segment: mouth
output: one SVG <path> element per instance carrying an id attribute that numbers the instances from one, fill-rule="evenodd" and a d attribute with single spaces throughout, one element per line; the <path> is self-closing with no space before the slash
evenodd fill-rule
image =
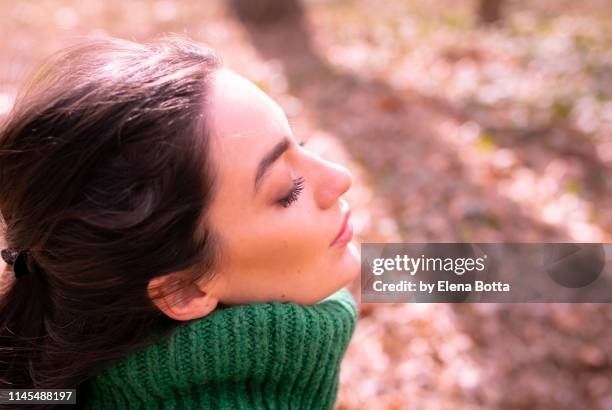
<path id="1" fill-rule="evenodd" d="M 335 246 L 341 246 L 347 244 L 351 240 L 353 235 L 353 231 L 352 226 L 350 220 L 350 209 L 345 213 L 342 225 L 336 237 L 330 245 L 330 247 Z"/>

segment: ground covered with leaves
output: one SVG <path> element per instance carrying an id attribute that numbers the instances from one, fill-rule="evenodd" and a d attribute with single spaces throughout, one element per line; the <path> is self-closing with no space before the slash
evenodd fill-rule
<path id="1" fill-rule="evenodd" d="M 564 242 L 611 242 L 612 236 L 612 11 L 607 0 L 571 1 L 507 1 L 500 25 L 478 26 L 475 1 L 425 0 L 382 2 L 370 0 L 305 1 L 302 17 L 264 27 L 241 23 L 222 1 L 46 1 L 0 2 L 0 115 L 8 111 L 24 73 L 53 51 L 79 40 L 77 36 L 106 34 L 141 41 L 167 34 L 181 34 L 207 43 L 218 50 L 228 66 L 257 83 L 285 109 L 297 137 L 308 140 L 307 148 L 352 170 L 355 183 L 347 195 L 359 242 Z M 363 304 L 359 323 L 342 368 L 338 409 L 478 409 L 501 408 L 576 409 L 612 409 L 612 308 L 602 304 Z"/>

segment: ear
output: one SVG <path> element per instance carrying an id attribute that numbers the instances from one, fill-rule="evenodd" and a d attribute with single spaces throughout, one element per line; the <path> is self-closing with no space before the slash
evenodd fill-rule
<path id="1" fill-rule="evenodd" d="M 210 314 L 216 307 L 218 303 L 218 299 L 197 284 L 185 283 L 178 279 L 175 274 L 169 274 L 161 277 L 154 278 L 149 282 L 148 291 L 149 296 L 155 305 L 165 314 L 171 318 L 176 320 L 183 321 L 200 318 Z"/>

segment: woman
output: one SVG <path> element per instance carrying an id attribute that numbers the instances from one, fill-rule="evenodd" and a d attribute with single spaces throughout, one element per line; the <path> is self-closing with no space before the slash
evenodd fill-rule
<path id="1" fill-rule="evenodd" d="M 144 45 L 118 40 L 94 40 L 65 51 L 41 68 L 28 92 L 19 98 L 0 135 L 0 209 L 6 225 L 4 257 L 16 279 L 4 290 L 0 305 L 0 388 L 77 388 L 77 403 L 84 408 L 332 408 L 337 391 L 339 364 L 354 329 L 356 314 L 354 302 L 344 287 L 354 279 L 359 269 L 359 255 L 353 243 L 347 203 L 341 198 L 353 182 L 347 170 L 313 155 L 293 135 L 283 111 L 251 82 L 225 68 L 211 49 L 184 40 L 170 39 Z"/>

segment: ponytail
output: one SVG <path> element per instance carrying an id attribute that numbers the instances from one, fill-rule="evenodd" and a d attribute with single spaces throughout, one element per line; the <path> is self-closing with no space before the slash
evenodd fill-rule
<path id="1" fill-rule="evenodd" d="M 45 326 L 46 314 L 50 311 L 48 303 L 44 273 L 40 271 L 33 260 L 32 252 L 29 252 L 26 257 L 28 272 L 17 279 L 14 275 L 14 270 L 10 267 L 2 273 L 2 283 L 6 284 L 0 291 L 0 388 L 36 388 L 36 383 L 30 370 L 34 363 L 38 362 L 45 345 Z"/>

